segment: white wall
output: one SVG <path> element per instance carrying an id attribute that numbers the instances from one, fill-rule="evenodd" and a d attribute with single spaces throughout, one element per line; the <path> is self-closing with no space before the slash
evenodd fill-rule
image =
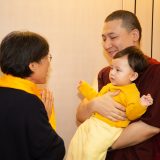
<path id="1" fill-rule="evenodd" d="M 50 51 L 53 57 L 53 60 L 51 64 L 52 69 L 48 84 L 50 88 L 54 93 L 56 116 L 57 114 L 57 132 L 62 136 L 67 147 L 70 139 L 74 133 L 76 128 L 75 115 L 77 107 L 80 101 L 79 97 L 77 95 L 77 90 L 76 88 L 79 80 L 83 79 L 91 83 L 96 74 L 103 66 L 107 65 L 107 61 L 103 55 L 103 50 L 101 46 L 101 32 L 104 19 L 108 14 L 117 9 L 127 9 L 133 11 L 134 9 L 134 0 L 131 0 L 129 4 L 127 0 L 64 0 L 58 1 L 60 0 L 0 0 L 0 19 L 1 23 L 0 30 L 0 40 L 8 33 L 14 30 L 30 30 L 38 33 L 47 38 L 50 45 Z M 147 20 L 147 24 L 151 22 Z M 144 23 L 142 27 L 146 27 Z M 155 56 L 159 56 L 157 52 Z M 159 37 L 154 40 L 157 41 Z M 157 0 L 156 3 L 160 3 Z"/>
<path id="2" fill-rule="evenodd" d="M 146 54 L 150 56 L 151 52 L 151 40 L 152 32 L 151 34 L 152 24 L 151 22 L 152 18 L 152 1 L 150 0 L 146 0 L 145 3 L 145 4 L 147 7 L 143 9 L 142 8 L 144 2 L 143 0 L 139 0 L 137 1 L 136 12 L 137 16 L 138 16 L 142 26 L 146 26 L 147 27 L 142 27 L 142 32 L 143 30 L 142 36 L 141 47 Z"/>
<path id="3" fill-rule="evenodd" d="M 76 109 L 80 101 L 77 95 L 77 90 L 76 88 L 79 80 L 83 79 L 91 83 L 100 68 L 108 64 L 103 55 L 103 51 L 101 45 L 101 32 L 104 19 L 110 12 L 121 7 L 121 0 L 117 1 L 118 0 L 109 1 L 111 0 L 79 0 L 38 0 L 0 0 L 0 19 L 1 23 L 0 32 L 0 40 L 8 33 L 14 30 L 28 30 L 36 32 L 44 36 L 49 41 L 50 47 L 50 51 L 53 57 L 52 65 L 52 69 L 48 85 L 54 93 L 56 116 L 57 114 L 57 132 L 62 136 L 65 141 L 66 146 L 67 146 L 76 128 L 75 117 Z"/>

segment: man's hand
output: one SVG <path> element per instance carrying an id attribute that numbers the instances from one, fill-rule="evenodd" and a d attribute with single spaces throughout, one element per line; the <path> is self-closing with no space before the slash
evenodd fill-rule
<path id="1" fill-rule="evenodd" d="M 117 92 L 109 92 L 105 94 L 102 96 L 97 97 L 92 100 L 89 101 L 85 99 L 79 106 L 77 110 L 77 121 L 82 122 L 83 122 L 88 118 L 94 113 L 96 112 L 107 118 L 108 118 L 113 121 L 125 120 L 126 118 L 125 109 L 122 105 L 118 103 L 113 100 L 113 97 L 119 94 L 120 91 L 115 91 Z"/>
<path id="2" fill-rule="evenodd" d="M 109 92 L 105 94 L 102 96 L 96 98 L 90 103 L 93 103 L 94 108 L 94 112 L 96 112 L 107 118 L 108 118 L 113 121 L 125 120 L 126 119 L 125 108 L 120 104 L 115 101 L 114 101 L 113 97 L 119 94 L 120 91 L 115 91 L 117 92 Z"/>

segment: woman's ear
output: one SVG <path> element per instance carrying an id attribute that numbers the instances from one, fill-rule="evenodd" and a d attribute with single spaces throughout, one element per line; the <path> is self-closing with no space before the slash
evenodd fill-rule
<path id="1" fill-rule="evenodd" d="M 36 66 L 39 65 L 35 62 L 33 62 L 29 64 L 29 67 L 32 72 L 35 72 L 36 71 L 38 67 Z"/>
<path id="2" fill-rule="evenodd" d="M 132 81 L 132 82 L 138 78 L 138 73 L 137 72 L 133 72 L 131 76 L 130 77 L 130 81 Z"/>

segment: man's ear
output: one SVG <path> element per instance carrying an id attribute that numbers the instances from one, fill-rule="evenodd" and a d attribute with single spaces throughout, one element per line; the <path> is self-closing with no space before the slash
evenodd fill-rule
<path id="1" fill-rule="evenodd" d="M 133 41 L 135 42 L 139 41 L 140 35 L 138 34 L 140 34 L 138 30 L 139 29 L 133 29 L 132 31 Z"/>
<path id="2" fill-rule="evenodd" d="M 37 66 L 38 64 L 34 62 L 33 62 L 29 64 L 29 67 L 32 72 L 35 72 L 37 70 Z"/>
<path id="3" fill-rule="evenodd" d="M 138 74 L 139 73 L 135 72 L 131 74 L 133 75 L 130 76 L 130 79 L 132 82 L 138 78 Z"/>

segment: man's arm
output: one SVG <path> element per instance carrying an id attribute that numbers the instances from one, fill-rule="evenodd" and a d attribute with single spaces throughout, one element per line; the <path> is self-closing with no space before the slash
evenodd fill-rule
<path id="1" fill-rule="evenodd" d="M 138 122 L 131 123 L 128 127 L 127 126 L 121 134 L 120 136 L 115 142 L 112 146 L 112 149 L 117 149 L 124 148 L 138 144 L 150 138 L 159 133 L 160 133 L 160 128 L 154 127 L 145 123 L 141 121 L 136 121 Z"/>
<path id="2" fill-rule="evenodd" d="M 120 93 L 118 92 L 109 92 L 101 96 L 97 97 L 89 101 L 85 99 L 85 100 L 82 101 L 77 110 L 77 116 L 76 114 L 77 120 L 77 121 L 82 123 L 83 122 L 93 114 L 91 113 L 95 113 L 96 112 L 102 115 L 103 116 L 108 118 L 113 121 L 124 120 L 125 120 L 126 117 L 125 112 L 125 108 L 120 104 L 114 101 L 112 97 Z"/>
<path id="3" fill-rule="evenodd" d="M 87 99 L 84 99 L 80 104 L 77 109 L 76 118 L 79 123 L 82 123 L 92 115 L 93 112 L 94 114 L 94 109 L 92 108 L 94 108 L 92 104 L 92 101 L 88 101 Z"/>

